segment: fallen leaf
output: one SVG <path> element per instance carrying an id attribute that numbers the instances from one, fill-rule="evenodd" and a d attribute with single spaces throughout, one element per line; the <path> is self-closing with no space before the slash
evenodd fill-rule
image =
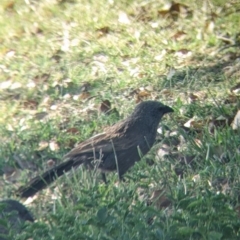
<path id="1" fill-rule="evenodd" d="M 201 91 L 196 92 L 190 93 L 188 95 L 189 99 L 189 103 L 192 103 L 197 101 L 206 99 L 206 95 L 207 96 L 205 92 Z"/>
<path id="2" fill-rule="evenodd" d="M 192 52 L 190 50 L 186 49 L 181 49 L 177 51 L 176 51 L 174 55 L 179 58 L 187 58 L 192 56 Z"/>
<path id="3" fill-rule="evenodd" d="M 192 13 L 192 12 L 188 6 L 183 4 L 172 1 L 171 3 L 165 6 L 164 7 L 164 8 L 159 11 L 158 10 L 158 15 L 162 17 L 171 17 L 175 20 L 177 20 L 179 16 L 183 17 L 187 17 L 191 15 Z"/>
<path id="4" fill-rule="evenodd" d="M 12 81 L 10 80 L 6 80 L 8 81 L 5 81 L 1 83 L 0 84 L 0 89 L 3 89 L 1 90 L 6 89 L 10 88 L 10 87 L 12 83 Z"/>
<path id="5" fill-rule="evenodd" d="M 227 126 L 229 126 L 232 121 L 233 121 L 233 117 L 222 116 L 222 115 L 220 116 L 215 119 L 209 121 L 208 125 L 208 129 L 210 133 L 214 134 L 215 129 L 220 127 L 221 128 Z"/>
<path id="6" fill-rule="evenodd" d="M 37 75 L 33 78 L 33 80 L 37 85 L 43 83 L 47 82 L 48 78 L 49 80 L 50 74 L 44 73 L 43 74 Z"/>
<path id="7" fill-rule="evenodd" d="M 164 89 L 160 92 L 162 96 L 163 95 L 166 97 L 172 97 L 173 95 L 173 91 L 169 89 Z"/>
<path id="8" fill-rule="evenodd" d="M 196 174 L 198 175 L 194 175 L 192 178 L 192 179 L 195 183 L 199 183 L 201 179 L 200 174 Z"/>
<path id="9" fill-rule="evenodd" d="M 228 34 L 224 36 L 217 36 L 217 38 L 221 40 L 223 43 L 231 45 L 234 45 L 235 43 L 234 39 L 231 39 L 229 34 Z"/>
<path id="10" fill-rule="evenodd" d="M 62 57 L 63 54 L 64 56 L 65 52 L 60 49 L 58 50 L 53 54 L 51 58 L 57 62 L 58 63 L 59 63 Z"/>
<path id="11" fill-rule="evenodd" d="M 121 11 L 120 10 L 118 17 L 118 22 L 122 23 L 123 24 L 127 24 L 127 25 L 131 24 L 131 22 L 128 17 L 128 16 L 125 12 Z"/>
<path id="12" fill-rule="evenodd" d="M 46 141 L 43 141 L 39 142 L 37 150 L 40 151 L 47 148 L 49 145 L 50 144 Z"/>
<path id="13" fill-rule="evenodd" d="M 9 89 L 14 90 L 22 87 L 22 84 L 18 82 L 13 82 L 10 80 L 6 81 L 5 81 L 1 83 L 0 84 L 0 89 Z"/>
<path id="14" fill-rule="evenodd" d="M 134 90 L 135 95 L 134 93 L 136 99 L 136 103 L 137 103 L 143 100 L 144 99 L 149 98 L 147 97 L 151 96 L 151 92 L 147 90 L 145 89 L 147 88 L 142 87 L 141 88 Z"/>
<path id="15" fill-rule="evenodd" d="M 51 159 L 47 161 L 47 164 L 49 168 L 51 168 L 57 163 L 52 159 Z"/>
<path id="16" fill-rule="evenodd" d="M 161 209 L 169 207 L 171 204 L 171 202 L 169 198 L 168 199 L 164 190 L 154 190 L 149 200 L 152 206 L 153 204 L 157 209 Z"/>
<path id="17" fill-rule="evenodd" d="M 208 20 L 207 22 L 206 20 L 205 27 L 205 31 L 209 33 L 213 33 L 215 26 L 215 24 L 213 20 Z"/>
<path id="18" fill-rule="evenodd" d="M 36 84 L 32 81 L 31 80 L 29 81 L 28 82 L 26 85 L 27 88 L 35 88 L 36 86 Z"/>
<path id="19" fill-rule="evenodd" d="M 5 56 L 8 58 L 10 58 L 14 57 L 16 52 L 13 50 L 9 50 L 6 54 Z"/>
<path id="20" fill-rule="evenodd" d="M 79 94 L 78 97 L 79 99 L 83 100 L 87 99 L 91 96 L 89 92 L 83 92 Z M 75 97 L 74 100 L 76 100 Z"/>
<path id="21" fill-rule="evenodd" d="M 102 54 L 97 54 L 93 56 L 94 63 L 97 64 L 96 62 L 100 62 L 98 63 L 100 64 L 108 62 L 109 58 L 110 57 L 105 54 L 101 53 Z"/>
<path id="22" fill-rule="evenodd" d="M 73 127 L 74 128 L 71 128 L 67 129 L 67 133 L 76 134 L 80 133 L 79 132 L 79 130 L 78 129 Z"/>
<path id="23" fill-rule="evenodd" d="M 96 30 L 98 34 L 98 38 L 102 37 L 107 34 L 109 33 L 110 29 L 110 27 L 106 26 L 99 28 Z"/>
<path id="24" fill-rule="evenodd" d="M 56 105 L 51 105 L 50 108 L 50 110 L 54 110 L 53 111 L 57 110 L 58 106 Z"/>
<path id="25" fill-rule="evenodd" d="M 201 120 L 199 120 L 195 117 L 194 117 L 190 119 L 184 124 L 184 127 L 198 129 L 202 129 L 204 125 L 204 122 Z"/>
<path id="26" fill-rule="evenodd" d="M 183 31 L 179 31 L 175 33 L 171 38 L 177 41 L 181 41 L 181 40 L 185 39 L 186 35 L 187 34 Z"/>
<path id="27" fill-rule="evenodd" d="M 167 74 L 167 80 L 171 80 L 172 78 L 176 73 L 176 69 L 172 67 L 170 67 Z"/>
<path id="28" fill-rule="evenodd" d="M 109 112 L 111 109 L 111 102 L 108 100 L 103 100 L 101 104 L 100 105 L 100 109 L 99 107 L 100 112 L 105 113 Z"/>
<path id="29" fill-rule="evenodd" d="M 224 73 L 226 76 L 227 77 L 236 78 L 236 79 L 240 77 L 240 61 L 238 57 L 233 63 L 231 60 L 231 64 L 230 64 L 223 69 Z M 238 84 L 240 83 L 237 83 L 236 88 L 239 88 Z M 235 88 L 234 86 L 233 88 Z"/>
<path id="30" fill-rule="evenodd" d="M 166 56 L 167 52 L 165 49 L 163 50 L 162 51 L 162 52 L 153 58 L 157 61 L 162 61 L 165 56 Z"/>
<path id="31" fill-rule="evenodd" d="M 80 92 L 88 92 L 91 87 L 91 83 L 87 82 L 83 82 L 81 86 L 80 87 Z"/>
<path id="32" fill-rule="evenodd" d="M 34 22 L 32 25 L 32 27 L 30 29 L 32 35 L 34 36 L 38 35 L 36 36 L 39 36 L 43 35 L 43 29 L 40 28 L 37 22 Z"/>
<path id="33" fill-rule="evenodd" d="M 168 145 L 164 144 L 158 149 L 157 154 L 158 155 L 156 155 L 158 159 L 164 159 L 164 157 L 171 154 L 171 147 Z"/>
<path id="34" fill-rule="evenodd" d="M 21 175 L 21 171 L 20 169 L 16 169 L 10 174 L 4 174 L 3 177 L 5 181 L 9 182 L 14 183 L 18 182 Z"/>
<path id="35" fill-rule="evenodd" d="M 203 145 L 201 140 L 200 139 L 196 139 L 195 137 L 194 141 L 195 143 L 198 147 L 202 147 Z"/>
<path id="36" fill-rule="evenodd" d="M 12 11 L 13 10 L 15 5 L 15 1 L 7 1 L 4 5 L 3 7 L 5 10 Z"/>
<path id="37" fill-rule="evenodd" d="M 238 110 L 237 114 L 235 116 L 233 121 L 231 125 L 233 130 L 235 130 L 239 128 L 240 128 L 240 110 Z"/>
<path id="38" fill-rule="evenodd" d="M 56 141 L 52 140 L 51 142 L 50 140 L 49 147 L 51 151 L 58 151 L 59 150 L 59 146 Z"/>
<path id="39" fill-rule="evenodd" d="M 34 116 L 37 120 L 41 120 L 45 118 L 47 115 L 48 117 L 48 113 L 46 112 L 38 112 L 40 113 L 36 113 Z"/>
<path id="40" fill-rule="evenodd" d="M 30 99 L 23 102 L 23 104 L 24 108 L 33 109 L 31 110 L 37 109 L 38 103 L 38 102 L 32 99 Z"/>
<path id="41" fill-rule="evenodd" d="M 225 98 L 224 103 L 225 104 L 229 104 L 236 103 L 237 102 L 239 97 L 236 95 L 238 94 L 234 95 L 236 94 L 232 95 L 234 94 L 230 94 Z"/>
<path id="42" fill-rule="evenodd" d="M 226 194 L 229 195 L 229 193 L 231 190 L 230 186 L 229 185 L 229 180 L 227 178 L 221 177 L 217 177 L 219 178 L 214 179 L 214 182 L 213 180 L 211 184 L 210 182 L 210 186 L 212 186 L 218 189 L 218 191 L 226 195 Z"/>
<path id="43" fill-rule="evenodd" d="M 235 94 L 235 95 L 239 95 L 240 93 L 240 83 L 238 83 L 233 87 L 231 88 L 231 92 Z"/>

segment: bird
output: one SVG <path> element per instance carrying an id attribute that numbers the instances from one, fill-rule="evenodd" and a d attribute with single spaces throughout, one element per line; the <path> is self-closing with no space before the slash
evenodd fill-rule
<path id="1" fill-rule="evenodd" d="M 148 100 L 139 103 L 127 118 L 109 127 L 102 133 L 96 135 L 82 142 L 64 156 L 64 161 L 58 165 L 48 170 L 42 174 L 32 179 L 27 185 L 20 187 L 17 191 L 17 196 L 24 198 L 32 196 L 56 180 L 56 178 L 71 170 L 72 168 L 76 168 L 82 164 L 91 169 L 97 168 L 101 171 L 104 182 L 106 182 L 105 172 L 117 171 L 120 180 L 126 172 L 150 150 L 154 143 L 156 138 L 158 126 L 163 116 L 174 111 L 172 108 L 158 101 Z"/>
<path id="2" fill-rule="evenodd" d="M 3 199 L 5 200 L 0 200 L 0 217 L 1 221 L 6 221 L 6 225 L 0 224 L 0 240 L 4 240 L 9 239 L 8 237 L 11 231 L 15 235 L 20 232 L 23 225 L 25 221 L 34 222 L 34 219 L 32 215 L 28 209 L 18 201 L 11 199 Z"/>

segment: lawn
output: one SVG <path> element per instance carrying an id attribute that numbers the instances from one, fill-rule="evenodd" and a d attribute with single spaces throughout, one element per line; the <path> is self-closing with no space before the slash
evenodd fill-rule
<path id="1" fill-rule="evenodd" d="M 218 0 L 169 2 L 164 0 L 145 1 L 141 0 L 101 0 L 97 1 L 81 0 L 2 0 L 0 4 L 0 72 L 0 198 L 17 199 L 30 209 L 37 221 L 28 225 L 15 239 L 69 240 L 88 239 L 133 239 L 150 239 L 181 240 L 190 239 L 223 240 L 240 239 L 240 131 L 239 127 L 240 91 L 240 15 L 240 4 L 236 1 L 223 1 Z M 156 143 L 148 155 L 125 174 L 125 181 L 119 182 L 116 173 L 108 174 L 108 185 L 104 184 L 98 172 L 80 168 L 60 178 L 48 188 L 29 199 L 20 199 L 15 196 L 16 190 L 37 175 L 63 160 L 63 156 L 78 143 L 102 131 L 107 127 L 128 116 L 138 102 L 151 99 L 160 101 L 174 108 L 174 113 L 164 117 L 159 127 Z"/>

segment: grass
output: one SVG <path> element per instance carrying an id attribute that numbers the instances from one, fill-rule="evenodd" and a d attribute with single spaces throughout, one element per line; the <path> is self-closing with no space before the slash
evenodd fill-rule
<path id="1" fill-rule="evenodd" d="M 3 0 L 0 5 L 0 133 L 2 137 L 0 149 L 0 198 L 15 198 L 14 193 L 16 189 L 37 174 L 49 168 L 51 161 L 60 162 L 62 158 L 75 144 L 88 138 L 128 115 L 140 99 L 157 99 L 173 107 L 176 111 L 173 115 L 165 117 L 162 123 L 165 135 L 159 135 L 155 146 L 144 160 L 134 166 L 125 176 L 125 182 L 117 183 L 117 174 L 108 174 L 109 183 L 106 187 L 100 180 L 97 172 L 90 172 L 82 169 L 61 178 L 47 189 L 41 192 L 35 200 L 28 206 L 39 221 L 27 226 L 15 239 L 126 239 L 239 239 L 239 180 L 239 151 L 240 139 L 239 130 L 232 130 L 230 124 L 239 107 L 239 96 L 231 91 L 239 82 L 238 68 L 239 45 L 231 48 L 231 44 L 239 44 L 238 39 L 240 19 L 238 12 L 240 7 L 238 3 L 221 1 L 181 1 L 180 10 L 176 5 L 170 10 L 165 10 L 166 1 L 80 1 L 76 0 L 70 1 L 41 1 Z M 116 108 L 117 114 L 106 115 L 99 110 L 100 105 L 106 99 L 110 101 L 112 108 Z M 163 144 L 167 144 L 171 149 L 171 154 L 158 156 Z M 190 129 L 182 126 L 194 117 Z"/>

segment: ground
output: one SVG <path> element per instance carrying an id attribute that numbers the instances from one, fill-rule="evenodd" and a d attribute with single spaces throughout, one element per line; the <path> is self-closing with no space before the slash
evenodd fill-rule
<path id="1" fill-rule="evenodd" d="M 115 1 L 111 0 L 90 1 L 86 0 L 44 0 L 40 1 L 2 0 L 0 6 L 0 130 L 1 137 L 0 156 L 0 197 L 18 199 L 32 211 L 38 221 L 28 226 L 16 239 L 214 239 L 240 239 L 239 203 L 240 139 L 238 119 L 240 84 L 240 47 L 239 16 L 240 4 L 236 1 L 181 1 L 177 2 L 132 0 Z M 129 115 L 137 103 L 149 99 L 158 100 L 174 108 L 175 113 L 165 117 L 160 126 L 156 143 L 149 154 L 125 175 L 125 181 L 119 183 L 116 174 L 108 174 L 108 186 L 102 182 L 98 173 L 81 169 L 63 177 L 31 199 L 19 199 L 14 195 L 17 189 L 39 173 L 62 161 L 62 157 L 77 143 L 90 137 Z"/>

